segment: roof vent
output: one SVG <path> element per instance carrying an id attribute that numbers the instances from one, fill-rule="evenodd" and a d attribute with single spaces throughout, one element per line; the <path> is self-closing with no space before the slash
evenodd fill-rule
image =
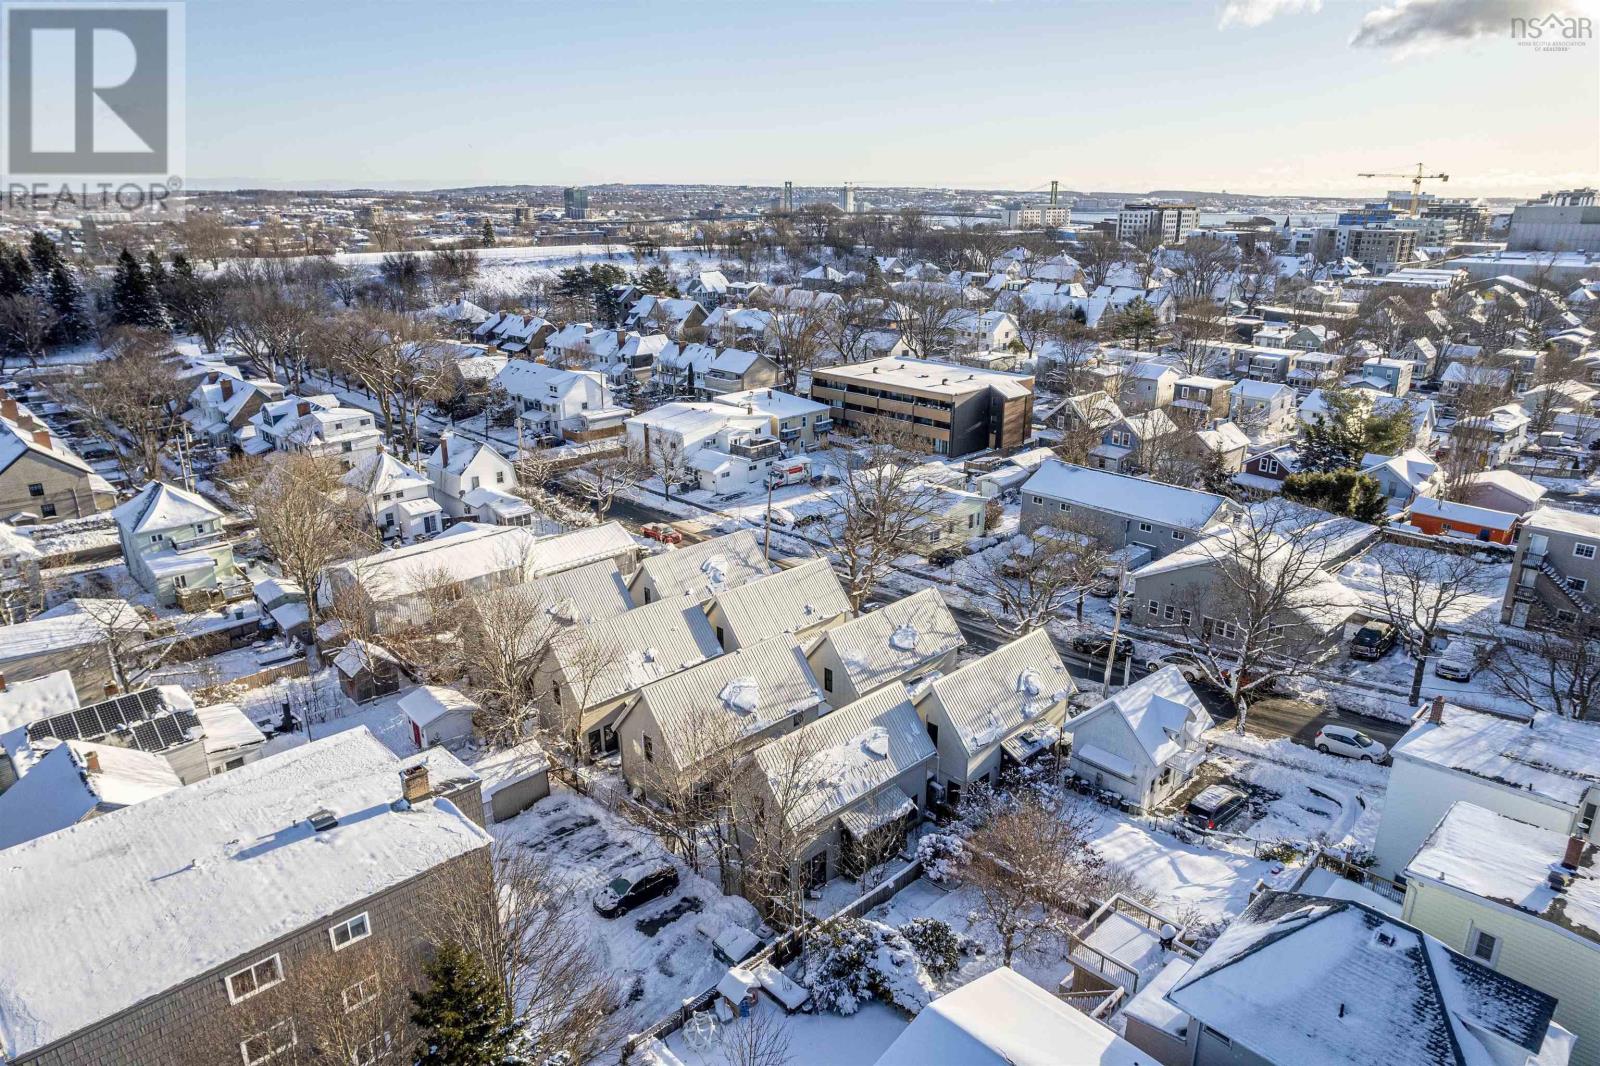
<path id="1" fill-rule="evenodd" d="M 307 820 L 312 829 L 316 832 L 323 832 L 338 826 L 338 818 L 330 809 L 322 808 L 312 813 Z"/>

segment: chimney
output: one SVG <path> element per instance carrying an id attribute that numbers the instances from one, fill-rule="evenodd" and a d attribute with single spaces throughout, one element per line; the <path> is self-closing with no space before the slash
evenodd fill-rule
<path id="1" fill-rule="evenodd" d="M 82 753 L 84 767 L 87 772 L 92 773 L 99 773 L 101 768 L 97 750 L 89 749 Z"/>
<path id="2" fill-rule="evenodd" d="M 1580 864 L 1583 850 L 1586 845 L 1585 839 L 1579 836 L 1573 835 L 1568 837 L 1561 865 L 1567 869 L 1575 872 Z"/>
<path id="3" fill-rule="evenodd" d="M 0 693 L 6 692 L 7 684 L 5 676 L 3 672 L 0 672 Z"/>
<path id="4" fill-rule="evenodd" d="M 20 414 L 16 400 L 11 398 L 7 398 L 0 402 L 0 414 L 9 419 L 14 420 L 18 419 Z"/>
<path id="5" fill-rule="evenodd" d="M 35 443 L 40 447 L 48 449 L 52 447 L 52 443 L 51 436 L 48 430 L 43 429 L 33 430 L 32 435 Z"/>
<path id="6" fill-rule="evenodd" d="M 220 383 L 220 390 L 223 401 L 229 401 L 233 394 L 233 383 L 231 377 L 222 377 Z"/>
<path id="7" fill-rule="evenodd" d="M 297 415 L 302 416 L 310 415 L 310 404 L 306 401 L 301 401 L 297 404 L 296 409 Z"/>
<path id="8" fill-rule="evenodd" d="M 449 462 L 448 435 L 441 435 L 439 442 L 439 447 L 442 467 L 448 467 Z"/>
<path id="9" fill-rule="evenodd" d="M 118 691 L 117 683 L 111 682 L 104 685 L 104 693 L 107 698 L 117 695 Z"/>
<path id="10" fill-rule="evenodd" d="M 409 804 L 416 804 L 427 798 L 430 793 L 429 771 L 425 765 L 417 765 L 400 770 L 403 799 Z"/>
<path id="11" fill-rule="evenodd" d="M 1434 724 L 1443 724 L 1444 700 L 1443 695 L 1436 695 L 1433 699 L 1429 710 L 1428 721 Z"/>

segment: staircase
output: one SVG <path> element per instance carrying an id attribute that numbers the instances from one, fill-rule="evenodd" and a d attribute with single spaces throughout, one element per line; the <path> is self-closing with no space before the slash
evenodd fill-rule
<path id="1" fill-rule="evenodd" d="M 1557 590 L 1559 594 L 1572 604 L 1581 614 L 1590 614 L 1594 612 L 1594 606 L 1587 597 L 1569 587 L 1566 576 L 1546 557 L 1539 559 L 1538 571 L 1545 576 Z"/>

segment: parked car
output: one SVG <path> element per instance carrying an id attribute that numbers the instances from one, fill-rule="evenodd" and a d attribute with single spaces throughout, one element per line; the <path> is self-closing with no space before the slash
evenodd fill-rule
<path id="1" fill-rule="evenodd" d="M 1475 643 L 1459 639 L 1449 641 L 1447 648 L 1434 665 L 1434 674 L 1441 678 L 1458 681 L 1470 681 L 1480 662 L 1480 650 Z"/>
<path id="2" fill-rule="evenodd" d="M 1199 829 L 1214 830 L 1222 828 L 1242 811 L 1247 801 L 1246 793 L 1226 785 L 1216 784 L 1207 787 L 1186 806 L 1183 818 L 1184 822 Z"/>
<path id="3" fill-rule="evenodd" d="M 1349 650 L 1350 658 L 1374 661 L 1383 657 L 1394 645 L 1398 635 L 1394 626 L 1388 622 L 1376 621 L 1367 622 L 1352 638 Z"/>
<path id="4" fill-rule="evenodd" d="M 1321 728 L 1314 739 L 1314 748 L 1324 754 L 1334 754 L 1367 762 L 1378 763 L 1383 761 L 1388 755 L 1386 746 L 1353 727 L 1329 724 Z"/>
<path id="5" fill-rule="evenodd" d="M 1084 633 L 1073 636 L 1071 644 L 1072 648 L 1077 653 L 1094 658 L 1104 657 L 1111 648 L 1112 640 L 1109 635 L 1100 633 Z M 1119 659 L 1131 657 L 1134 653 L 1134 643 L 1130 638 L 1120 636 L 1116 637 L 1116 652 L 1114 658 Z"/>
<path id="6" fill-rule="evenodd" d="M 683 539 L 682 534 L 668 523 L 645 523 L 641 528 L 641 534 L 648 539 L 656 540 L 664 544 L 673 545 L 681 543 Z"/>
<path id="7" fill-rule="evenodd" d="M 679 877 L 675 867 L 664 865 L 644 868 L 616 878 L 594 894 L 593 906 L 601 917 L 609 919 L 618 917 L 655 899 L 668 895 L 678 887 Z"/>

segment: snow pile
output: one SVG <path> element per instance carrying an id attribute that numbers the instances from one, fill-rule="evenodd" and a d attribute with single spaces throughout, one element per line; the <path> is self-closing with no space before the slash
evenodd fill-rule
<path id="1" fill-rule="evenodd" d="M 1029 667 L 1020 672 L 1016 682 L 1016 691 L 1032 700 L 1040 696 L 1043 686 L 1041 676 L 1036 669 Z"/>
<path id="2" fill-rule="evenodd" d="M 1002 739 L 1006 730 L 1005 724 L 995 710 L 991 709 L 987 713 L 980 727 L 963 735 L 969 751 L 986 748 Z"/>
<path id="3" fill-rule="evenodd" d="M 954 879 L 965 864 L 968 857 L 964 843 L 958 835 L 942 833 L 928 833 L 918 841 L 916 859 L 923 864 L 924 875 L 935 884 L 943 884 Z"/>
<path id="4" fill-rule="evenodd" d="M 700 565 L 700 569 L 709 584 L 718 586 L 727 584 L 728 561 L 724 555 L 714 554 L 707 557 Z"/>
<path id="5" fill-rule="evenodd" d="M 719 700 L 730 710 L 740 714 L 747 715 L 754 713 L 759 705 L 759 685 L 755 677 L 743 676 L 730 680 L 719 693 Z"/>
<path id="6" fill-rule="evenodd" d="M 807 775 L 817 789 L 829 788 L 857 777 L 861 767 L 873 764 L 888 757 L 890 746 L 888 731 L 883 725 L 873 725 L 847 740 L 819 750 L 806 761 Z"/>
<path id="7" fill-rule="evenodd" d="M 910 624 L 902 624 L 893 631 L 889 639 L 890 645 L 897 650 L 908 653 L 916 652 L 919 638 L 919 633 L 916 627 Z"/>
<path id="8" fill-rule="evenodd" d="M 887 758 L 889 754 L 889 738 L 887 729 L 881 726 L 873 726 L 864 732 L 860 738 L 861 749 L 868 754 L 876 758 Z"/>

